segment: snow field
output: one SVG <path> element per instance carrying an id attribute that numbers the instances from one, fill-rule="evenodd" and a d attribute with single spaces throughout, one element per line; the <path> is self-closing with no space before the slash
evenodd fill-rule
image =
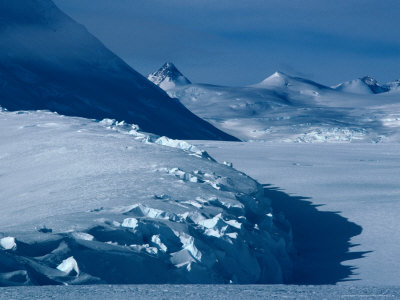
<path id="1" fill-rule="evenodd" d="M 216 299 L 285 299 L 318 300 L 322 299 L 333 300 L 342 299 L 346 300 L 351 299 L 372 299 L 389 300 L 398 299 L 400 294 L 400 288 L 396 287 L 352 286 L 309 286 L 287 285 L 161 285 L 88 285 L 86 286 L 52 286 L 15 288 L 15 287 L 2 288 L 0 298 L 5 300 L 16 299 L 51 300 L 57 298 L 61 298 L 67 300 L 74 300 L 80 298 L 91 300 L 96 300 L 102 298 L 115 300 L 144 299 Z"/>
<path id="2" fill-rule="evenodd" d="M 400 211 L 400 144 L 381 143 L 377 144 L 306 144 L 268 143 L 217 143 L 200 141 L 195 143 L 199 147 L 205 149 L 217 160 L 227 159 L 233 162 L 236 168 L 245 172 L 262 183 L 269 184 L 266 188 L 274 208 L 287 201 L 287 207 L 283 207 L 286 216 L 292 225 L 294 246 L 300 253 L 294 263 L 307 257 L 307 263 L 294 270 L 294 278 L 306 284 L 328 283 L 355 286 L 361 285 L 380 286 L 391 285 L 396 286 L 400 285 L 400 274 L 397 261 L 400 253 L 399 217 Z M 307 243 L 302 249 L 295 243 L 304 238 Z M 293 212 L 289 213 L 292 206 Z"/>
<path id="3" fill-rule="evenodd" d="M 48 112 L 4 112 L 0 113 L 1 134 L 0 157 L 2 210 L 4 215 L 0 221 L 1 242 L 0 259 L 0 285 L 49 285 L 56 284 L 135 283 L 281 283 L 290 279 L 292 269 L 290 253 L 292 248 L 290 225 L 282 226 L 282 220 L 277 221 L 271 211 L 269 199 L 265 197 L 259 184 L 244 174 L 226 165 L 217 163 L 204 151 L 183 141 L 174 140 L 141 132 L 137 126 L 106 119 L 100 122 L 78 118 L 67 117 Z"/>

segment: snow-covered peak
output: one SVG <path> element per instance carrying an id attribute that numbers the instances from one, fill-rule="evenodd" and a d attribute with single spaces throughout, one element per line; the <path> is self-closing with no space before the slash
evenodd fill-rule
<path id="1" fill-rule="evenodd" d="M 366 77 L 362 77 L 361 80 L 361 81 L 370 86 L 374 86 L 379 84 L 378 83 L 376 79 L 372 77 L 368 76 L 364 76 Z"/>
<path id="2" fill-rule="evenodd" d="M 283 87 L 288 85 L 289 83 L 289 79 L 287 75 L 281 72 L 277 71 L 268 77 L 258 84 L 259 86 L 270 87 Z"/>
<path id="3" fill-rule="evenodd" d="M 302 94 L 313 95 L 318 95 L 320 90 L 329 89 L 329 88 L 325 86 L 308 79 L 303 78 L 289 75 L 279 71 L 277 71 L 265 79 L 261 82 L 251 86 L 256 88 L 277 89 L 285 89 L 287 88 L 293 91 L 298 92 Z"/>
<path id="4" fill-rule="evenodd" d="M 361 78 L 345 82 L 333 87 L 334 89 L 346 92 L 358 94 L 377 94 L 390 91 L 389 90 L 389 88 L 385 86 L 380 85 L 375 78 L 368 76 L 366 76 Z"/>
<path id="5" fill-rule="evenodd" d="M 185 77 L 175 66 L 172 62 L 167 62 L 158 70 L 152 74 L 148 75 L 148 79 L 161 88 L 165 90 L 171 89 L 175 87 L 184 85 L 191 84 L 190 80 Z"/>
<path id="6" fill-rule="evenodd" d="M 390 90 L 384 86 L 380 85 L 377 81 L 377 80 L 369 76 L 364 76 L 366 77 L 361 78 L 361 81 L 367 85 L 371 90 L 374 94 L 375 94 L 386 92 Z"/>

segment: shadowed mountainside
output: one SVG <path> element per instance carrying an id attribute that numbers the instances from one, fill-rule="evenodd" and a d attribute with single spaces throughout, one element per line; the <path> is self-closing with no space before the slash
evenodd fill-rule
<path id="1" fill-rule="evenodd" d="M 0 0 L 0 106 L 9 110 L 51 110 L 64 115 L 77 116 L 96 119 L 110 118 L 137 124 L 145 131 L 180 139 L 237 140 L 237 139 L 217 129 L 212 125 L 193 114 L 177 101 L 171 98 L 163 91 L 134 70 L 108 49 L 85 29 L 58 9 L 51 0 Z"/>

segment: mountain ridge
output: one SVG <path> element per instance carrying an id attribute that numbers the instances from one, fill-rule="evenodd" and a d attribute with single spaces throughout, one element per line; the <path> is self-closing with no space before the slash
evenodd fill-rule
<path id="1" fill-rule="evenodd" d="M 107 48 L 81 25 L 59 10 L 51 0 L 18 0 L 14 1 L 0 0 L 0 106 L 9 110 L 50 110 L 66 115 L 97 119 L 110 118 L 137 124 L 145 131 L 180 139 L 204 139 L 233 140 L 237 139 L 221 131 L 192 113 L 177 101 L 173 101 L 164 91 L 150 82 Z"/>

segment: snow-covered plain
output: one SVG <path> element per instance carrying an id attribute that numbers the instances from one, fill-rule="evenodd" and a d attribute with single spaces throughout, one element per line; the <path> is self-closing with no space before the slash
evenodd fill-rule
<path id="1" fill-rule="evenodd" d="M 197 142 L 198 146 L 205 149 L 217 160 L 227 160 L 233 163 L 233 167 L 245 172 L 265 185 L 266 195 L 272 199 L 272 206 L 276 211 L 283 211 L 293 227 L 294 245 L 297 249 L 299 255 L 295 261 L 294 281 L 298 283 L 313 284 L 338 282 L 342 284 L 359 285 L 400 285 L 400 270 L 399 266 L 400 246 L 399 218 L 400 212 L 400 144 L 297 144 L 252 142 L 254 143 L 227 143 Z"/>
<path id="2" fill-rule="evenodd" d="M 142 299 L 258 299 L 298 299 L 313 300 L 330 299 L 334 300 L 341 299 L 399 299 L 400 295 L 400 288 L 396 287 L 377 287 L 343 286 L 339 287 L 335 286 L 308 286 L 286 285 L 94 285 L 90 286 L 55 286 L 35 287 L 13 288 L 1 288 L 0 298 L 5 300 L 16 299 L 48 300 L 53 299 L 73 300 L 78 299 L 95 300 L 102 299 L 119 300 Z"/>
<path id="3" fill-rule="evenodd" d="M 143 133 L 136 126 L 108 119 L 98 122 L 87 119 L 62 116 L 49 112 L 13 112 L 1 111 L 0 116 L 0 197 L 1 205 L 0 232 L 0 285 L 47 285 L 51 284 L 136 283 L 280 283 L 290 281 L 292 269 L 291 253 L 292 249 L 290 226 L 282 216 L 272 214 L 269 199 L 264 196 L 262 186 L 244 174 L 226 165 L 217 163 L 205 152 L 185 142 Z"/>

